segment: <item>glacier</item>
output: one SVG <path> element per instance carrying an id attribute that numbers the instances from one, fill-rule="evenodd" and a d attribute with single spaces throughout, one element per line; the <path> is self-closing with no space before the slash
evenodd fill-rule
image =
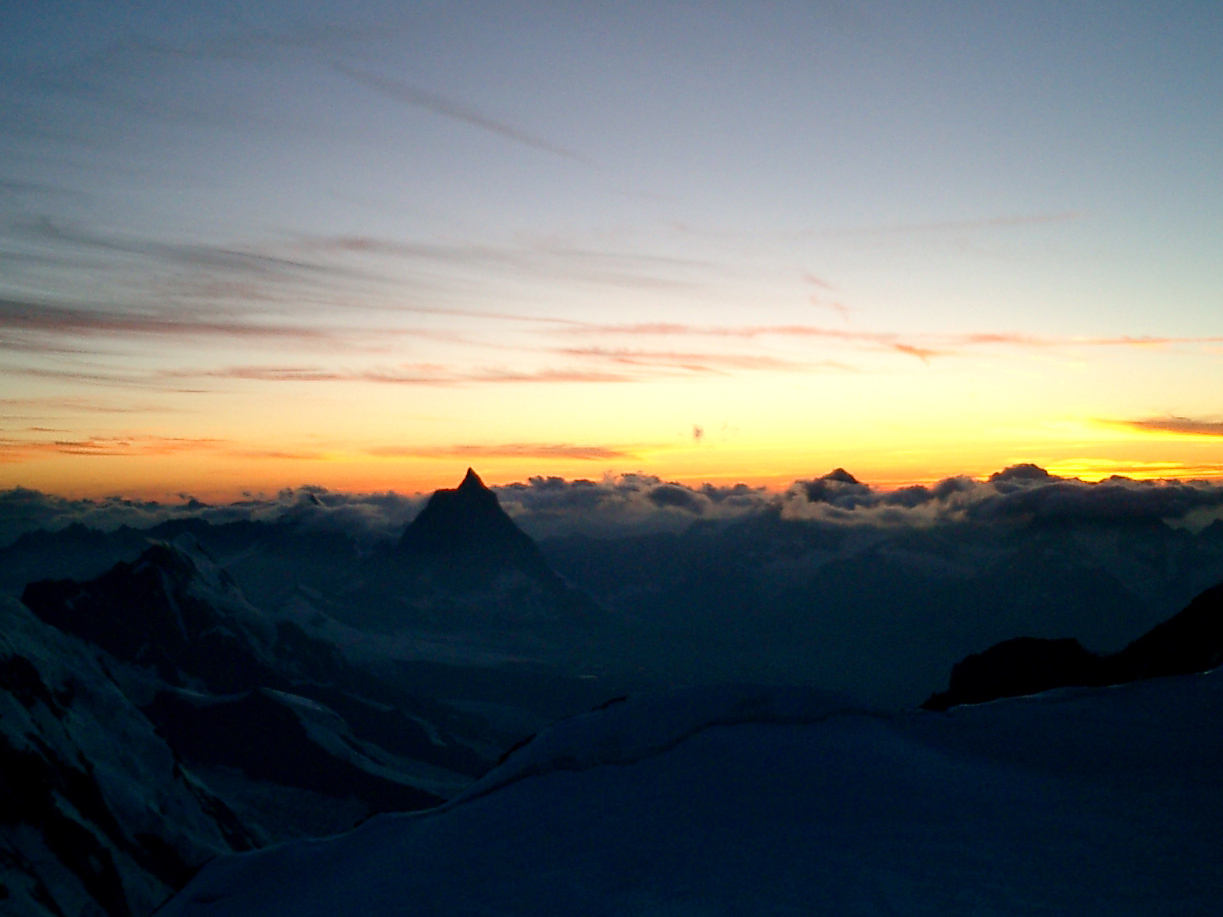
<path id="1" fill-rule="evenodd" d="M 943 711 L 882 712 L 815 690 L 740 687 L 694 688 L 633 697 L 557 723 L 515 751 L 465 793 L 432 811 L 376 816 L 348 833 L 217 858 L 157 912 L 162 917 L 454 914 L 960 914 L 1213 915 L 1223 897 L 1223 669 L 1104 688 L 1070 688 Z"/>

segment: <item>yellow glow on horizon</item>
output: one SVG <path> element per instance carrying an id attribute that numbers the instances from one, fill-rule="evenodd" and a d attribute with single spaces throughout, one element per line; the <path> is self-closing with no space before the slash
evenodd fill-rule
<path id="1" fill-rule="evenodd" d="M 846 374 L 801 378 L 773 376 L 750 385 L 733 378 L 663 383 L 646 388 L 596 384 L 550 390 L 547 411 L 520 386 L 496 391 L 452 388 L 420 395 L 381 387 L 361 399 L 321 394 L 277 413 L 266 403 L 234 399 L 232 414 L 210 414 L 201 425 L 175 415 L 151 416 L 142 432 L 124 414 L 88 416 L 90 433 L 62 443 L 56 433 L 23 431 L 0 446 L 0 488 L 25 487 L 65 496 L 176 500 L 183 494 L 216 503 L 313 484 L 337 491 L 419 493 L 456 485 L 469 465 L 490 485 L 524 482 L 534 476 L 597 480 L 636 472 L 690 485 L 742 483 L 775 491 L 841 467 L 871 486 L 887 489 L 960 475 L 980 480 L 1010 465 L 1033 462 L 1058 475 L 1096 481 L 1117 474 L 1144 480 L 1170 478 L 1223 480 L 1223 437 L 1100 420 L 1099 409 L 1051 416 L 1038 399 L 1015 396 L 1010 414 L 976 403 L 952 374 L 927 392 L 909 391 L 896 378 Z"/>

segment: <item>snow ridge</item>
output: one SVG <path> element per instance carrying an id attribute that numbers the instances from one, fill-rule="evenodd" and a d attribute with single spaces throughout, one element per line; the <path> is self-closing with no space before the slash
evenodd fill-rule
<path id="1" fill-rule="evenodd" d="M 441 811 L 478 799 L 518 781 L 556 771 L 583 771 L 607 765 L 630 765 L 671 750 L 710 728 L 748 724 L 811 725 L 840 716 L 888 714 L 863 706 L 842 695 L 811 688 L 729 685 L 677 689 L 615 699 L 592 711 L 561 720 L 509 752 L 496 767 L 461 794 L 435 811 Z"/>

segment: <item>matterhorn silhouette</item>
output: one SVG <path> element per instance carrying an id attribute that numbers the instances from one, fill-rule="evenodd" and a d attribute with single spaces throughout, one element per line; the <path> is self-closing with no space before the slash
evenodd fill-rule
<path id="1" fill-rule="evenodd" d="M 536 543 L 514 523 L 476 472 L 470 467 L 458 488 L 437 490 L 393 546 L 375 553 L 363 566 L 359 582 L 345 604 L 362 609 L 346 616 L 349 623 L 381 629 L 461 632 L 465 629 L 511 629 L 524 634 L 523 627 L 585 624 L 605 614 L 592 599 L 568 583 L 550 567 Z"/>
<path id="2" fill-rule="evenodd" d="M 398 547 L 399 554 L 411 565 L 421 568 L 435 567 L 439 573 L 446 568 L 461 569 L 465 575 L 479 571 L 482 580 L 503 570 L 516 570 L 534 579 L 559 580 L 532 539 L 521 530 L 501 507 L 496 496 L 470 466 L 457 489 L 440 489 L 433 494 L 425 507 L 403 532 Z"/>

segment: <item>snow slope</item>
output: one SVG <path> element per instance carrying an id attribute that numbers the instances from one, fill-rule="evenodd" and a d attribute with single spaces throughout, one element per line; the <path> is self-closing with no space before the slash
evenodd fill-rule
<path id="1" fill-rule="evenodd" d="M 181 764 L 151 724 L 120 690 L 83 644 L 45 624 L 10 599 L 0 597 L 0 913 L 8 915 L 147 914 L 200 865 L 224 850 L 250 848 L 256 841 L 225 805 Z"/>
<path id="2" fill-rule="evenodd" d="M 1071 689 L 939 712 L 887 714 L 862 710 L 822 693 L 757 689 L 692 690 L 616 703 L 557 725 L 517 751 L 460 798 L 429 812 L 378 817 L 341 836 L 222 858 L 206 868 L 158 913 L 168 917 L 365 914 L 961 914 L 1190 915 L 1215 913 L 1223 896 L 1223 730 L 1223 670 L 1107 688 Z"/>

